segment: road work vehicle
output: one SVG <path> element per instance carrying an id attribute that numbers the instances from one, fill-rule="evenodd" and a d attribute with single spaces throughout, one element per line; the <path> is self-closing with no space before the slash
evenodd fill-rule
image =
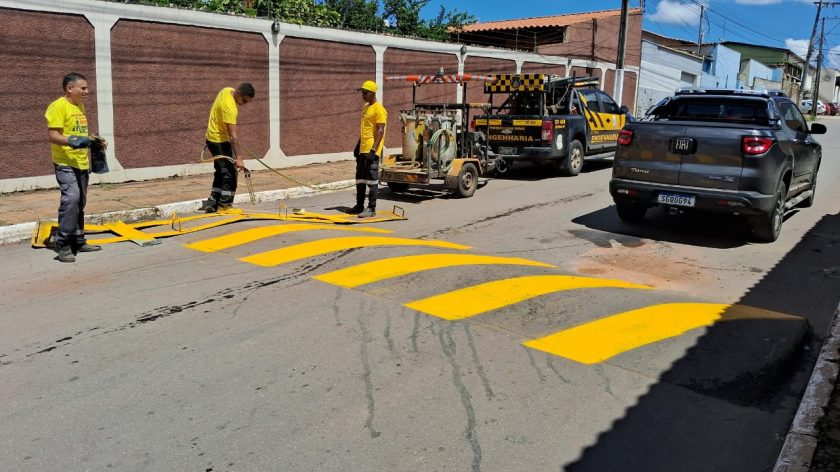
<path id="1" fill-rule="evenodd" d="M 781 92 L 760 92 L 733 90 L 685 90 L 661 101 L 640 121 L 629 123 L 620 131 L 609 188 L 621 219 L 632 222 L 642 221 L 648 209 L 655 206 L 667 207 L 671 213 L 705 211 L 745 215 L 755 239 L 766 242 L 775 241 L 779 236 L 785 213 L 796 205 L 812 206 L 823 149 L 811 135 L 826 133 L 826 127 L 819 123 L 808 124 L 796 104 Z"/>
<path id="2" fill-rule="evenodd" d="M 499 160 L 497 170 L 502 174 L 518 161 L 539 164 L 549 163 L 565 175 L 574 176 L 580 174 L 585 158 L 590 156 L 599 158 L 610 157 L 603 154 L 615 150 L 618 133 L 629 118 L 627 107 L 618 105 L 608 94 L 597 88 L 600 80 L 596 77 L 562 77 L 554 75 L 532 74 L 507 75 L 502 74 L 485 83 L 485 93 L 489 94 L 490 113 L 476 118 L 475 129 L 482 132 L 487 140 L 490 157 Z M 492 106 L 496 94 L 502 94 L 506 97 L 498 107 Z"/>
<path id="3" fill-rule="evenodd" d="M 476 133 L 469 130 L 468 125 L 472 113 L 477 109 L 484 110 L 489 104 L 451 103 L 417 103 L 416 98 L 417 87 L 428 84 L 463 84 L 465 97 L 467 82 L 492 79 L 486 76 L 464 74 L 446 75 L 441 71 L 432 75 L 387 76 L 385 80 L 403 80 L 412 82 L 412 109 L 399 111 L 402 134 L 402 153 L 383 156 L 380 168 L 380 181 L 396 192 L 406 191 L 410 186 L 429 185 L 433 179 L 444 179 L 444 187 L 460 197 L 471 197 L 477 189 L 479 176 L 495 172 L 497 160 L 488 158 L 486 144 L 479 141 Z"/>

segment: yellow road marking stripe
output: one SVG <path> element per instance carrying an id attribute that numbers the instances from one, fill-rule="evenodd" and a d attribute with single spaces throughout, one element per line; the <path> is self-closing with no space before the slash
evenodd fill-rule
<path id="1" fill-rule="evenodd" d="M 393 245 L 438 247 L 454 249 L 471 249 L 467 246 L 443 241 L 424 240 L 388 237 L 345 237 L 341 238 L 332 238 L 319 240 L 282 248 L 245 257 L 238 260 L 262 266 L 270 267 L 297 260 L 343 250 L 373 246 L 384 246 Z"/>
<path id="2" fill-rule="evenodd" d="M 404 306 L 448 320 L 462 319 L 538 296 L 555 292 L 575 289 L 608 287 L 619 288 L 650 289 L 651 287 L 618 280 L 559 275 L 541 275 L 504 279 L 472 286 L 409 303 Z"/>
<path id="3" fill-rule="evenodd" d="M 391 233 L 394 231 L 378 228 L 337 226 L 333 225 L 312 224 L 280 224 L 253 228 L 218 237 L 187 244 L 186 247 L 200 251 L 207 252 L 215 252 L 262 239 L 282 234 L 294 232 L 316 230 L 329 230 L 363 232 L 382 233 Z"/>
<path id="4" fill-rule="evenodd" d="M 704 303 L 671 303 L 650 306 L 617 314 L 523 343 L 525 346 L 583 363 L 590 364 L 601 362 L 624 352 L 665 339 L 678 336 L 690 330 L 711 325 L 718 320 L 769 318 L 796 319 L 797 317 L 746 306 Z"/>
<path id="5" fill-rule="evenodd" d="M 313 277 L 318 280 L 343 287 L 350 288 L 412 273 L 441 268 L 465 265 L 519 265 L 543 267 L 557 267 L 550 264 L 519 258 L 463 254 L 424 254 L 383 259 L 361 264 Z"/>

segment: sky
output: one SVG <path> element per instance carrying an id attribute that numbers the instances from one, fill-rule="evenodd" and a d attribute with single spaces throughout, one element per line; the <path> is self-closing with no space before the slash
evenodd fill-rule
<path id="1" fill-rule="evenodd" d="M 640 8 L 640 1 L 644 1 L 643 29 L 662 35 L 697 42 L 699 33 L 700 5 L 704 7 L 702 31 L 704 42 L 734 41 L 789 49 L 804 58 L 814 25 L 817 9 L 813 0 L 630 0 L 630 8 Z M 448 10 L 456 10 L 473 14 L 480 22 L 556 15 L 621 8 L 621 0 L 590 0 L 585 2 L 564 0 L 431 0 L 422 12 L 425 17 L 434 17 L 442 4 Z M 825 19 L 824 66 L 840 68 L 840 4 L 836 7 L 823 7 L 821 17 Z M 814 58 L 819 42 L 815 40 Z M 817 39 L 820 34 L 821 20 L 817 30 Z"/>

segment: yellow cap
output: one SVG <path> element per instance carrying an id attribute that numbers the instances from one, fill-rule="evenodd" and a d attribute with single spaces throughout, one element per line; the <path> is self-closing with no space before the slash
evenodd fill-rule
<path id="1" fill-rule="evenodd" d="M 366 91 L 374 93 L 377 91 L 377 85 L 375 82 L 368 80 L 369 81 L 365 81 L 359 89 L 356 90 L 360 91 Z"/>

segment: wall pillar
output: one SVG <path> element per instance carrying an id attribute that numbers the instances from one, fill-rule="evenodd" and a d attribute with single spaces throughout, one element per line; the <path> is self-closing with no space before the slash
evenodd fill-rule
<path id="1" fill-rule="evenodd" d="M 280 135 L 280 111 L 281 107 L 280 86 L 280 46 L 285 36 L 284 34 L 263 33 L 268 45 L 268 66 L 269 88 L 268 92 L 269 108 L 269 149 L 265 157 L 270 158 L 277 158 L 284 157 L 281 150 Z"/>
<path id="2" fill-rule="evenodd" d="M 111 57 L 111 29 L 119 19 L 117 15 L 101 13 L 86 13 L 85 17 L 94 26 L 96 89 L 98 122 L 96 132 L 108 141 L 109 145 L 106 151 L 107 164 L 110 171 L 119 171 L 124 169 L 116 158 L 116 148 L 118 144 L 115 139 L 112 66 Z"/>

